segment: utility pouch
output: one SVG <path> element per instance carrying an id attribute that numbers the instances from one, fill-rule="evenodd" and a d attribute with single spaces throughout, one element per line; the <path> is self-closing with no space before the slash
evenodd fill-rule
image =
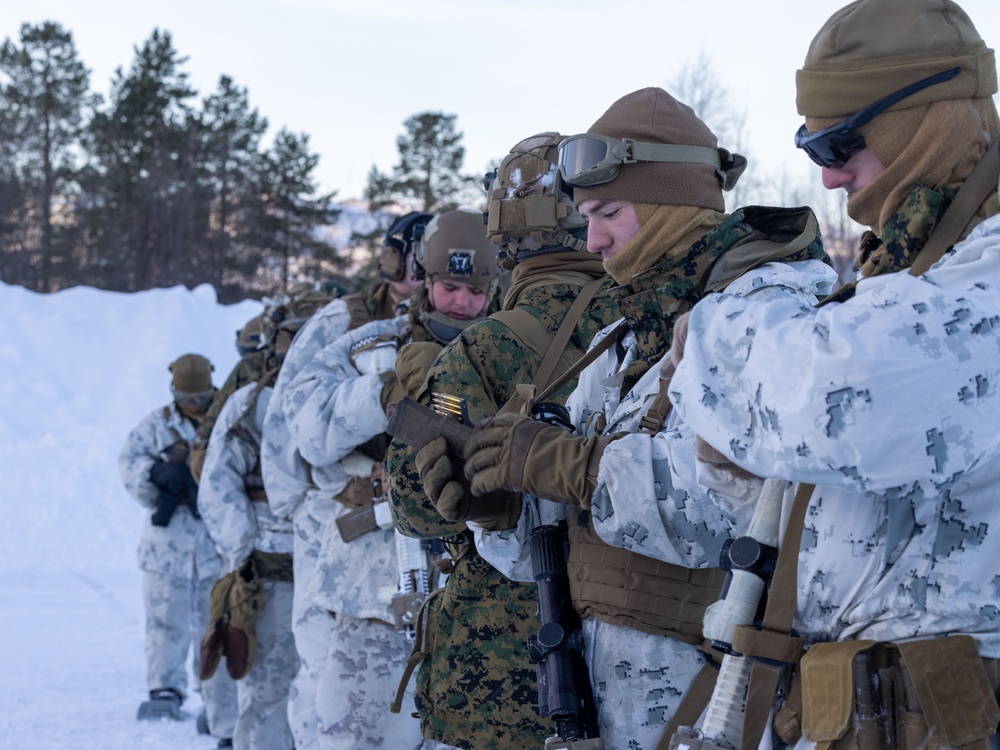
<path id="1" fill-rule="evenodd" d="M 374 507 L 369 500 L 369 504 L 365 507 L 357 508 L 335 519 L 336 525 L 341 538 L 345 542 L 350 542 L 372 531 L 380 530 L 376 522 Z"/>
<path id="2" fill-rule="evenodd" d="M 344 505 L 351 508 L 362 509 L 371 506 L 374 496 L 374 492 L 371 480 L 369 476 L 351 476 L 344 488 L 334 499 Z"/>
<path id="3" fill-rule="evenodd" d="M 879 656 L 884 662 L 884 652 L 874 640 L 816 643 L 803 656 L 799 663 L 802 703 L 802 732 L 807 739 L 817 743 L 818 750 L 829 748 L 837 750 L 878 750 L 884 745 L 885 729 L 885 717 L 876 688 Z"/>
<path id="4" fill-rule="evenodd" d="M 919 702 L 919 707 L 907 707 L 897 718 L 897 724 L 919 744 L 906 744 L 910 750 L 925 745 L 931 736 L 930 748 L 986 748 L 1000 721 L 1000 709 L 973 637 L 962 635 L 895 644 L 900 656 L 903 675 L 907 689 L 911 686 Z M 913 714 L 923 711 L 922 722 Z"/>

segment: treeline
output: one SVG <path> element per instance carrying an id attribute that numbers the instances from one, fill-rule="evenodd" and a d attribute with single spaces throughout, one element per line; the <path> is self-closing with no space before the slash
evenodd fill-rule
<path id="1" fill-rule="evenodd" d="M 169 33 L 155 29 L 127 68 L 115 71 L 107 101 L 91 91 L 88 70 L 78 56 L 71 34 L 53 22 L 21 26 L 19 41 L 6 40 L 0 49 L 0 279 L 44 292 L 81 284 L 123 292 L 174 285 L 213 284 L 224 302 L 281 291 L 295 276 L 336 277 L 348 263 L 317 230 L 337 220 L 332 194 L 318 196 L 312 174 L 319 157 L 310 151 L 308 135 L 279 130 L 268 150 L 260 145 L 269 123 L 249 102 L 246 90 L 224 75 L 215 91 L 203 98 L 192 88 Z"/>

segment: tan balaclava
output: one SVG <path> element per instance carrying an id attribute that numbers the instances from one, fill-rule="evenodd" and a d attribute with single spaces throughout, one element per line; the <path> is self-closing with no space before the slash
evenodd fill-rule
<path id="1" fill-rule="evenodd" d="M 798 112 L 806 117 L 806 127 L 811 133 L 826 128 L 908 85 L 956 67 L 960 73 L 952 79 L 927 87 L 901 100 L 859 130 L 869 149 L 885 167 L 885 171 L 868 185 L 848 196 L 848 215 L 877 233 L 918 184 L 934 190 L 960 187 L 1000 131 L 1000 119 L 990 97 L 998 90 L 994 51 L 987 47 L 966 13 L 951 0 L 858 0 L 835 13 L 812 40 L 803 67 L 796 74 Z"/>
<path id="2" fill-rule="evenodd" d="M 605 268 L 619 284 L 626 284 L 635 275 L 649 269 L 676 248 L 686 249 L 695 240 L 720 222 L 725 208 L 721 179 L 713 166 L 704 163 L 639 162 L 622 165 L 616 177 L 608 182 L 574 189 L 574 199 L 578 207 L 585 200 L 628 201 L 634 204 L 641 229 L 611 258 L 605 261 Z M 627 95 L 615 102 L 586 132 L 616 138 L 629 138 L 641 142 L 700 146 L 716 149 L 718 144 L 717 138 L 689 107 L 679 102 L 661 88 L 646 88 Z"/>

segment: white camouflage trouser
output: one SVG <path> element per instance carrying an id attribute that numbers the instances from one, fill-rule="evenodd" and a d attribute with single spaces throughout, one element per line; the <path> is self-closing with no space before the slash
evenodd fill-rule
<path id="1" fill-rule="evenodd" d="M 422 745 L 419 721 L 411 716 L 413 701 L 412 689 L 408 689 L 401 713 L 393 714 L 389 710 L 411 649 L 411 644 L 389 624 L 373 620 L 354 619 L 337 615 L 324 671 L 320 676 L 318 691 L 319 729 L 319 744 L 322 750 L 350 750 L 366 748 L 390 748 L 401 750 L 415 750 Z"/>
<path id="2" fill-rule="evenodd" d="M 697 647 L 662 635 L 651 635 L 625 626 L 604 623 L 591 616 L 583 621 L 583 631 L 586 659 L 597 704 L 600 734 L 606 750 L 654 750 L 668 723 L 704 662 L 704 658 Z"/>
<path id="3" fill-rule="evenodd" d="M 293 583 L 263 579 L 264 606 L 256 622 L 256 650 L 252 666 L 247 675 L 237 682 L 239 705 L 239 714 L 234 735 L 234 747 L 240 750 L 292 750 L 294 743 L 288 719 L 288 702 L 289 688 L 299 666 L 299 662 L 291 629 Z"/>
<path id="4" fill-rule="evenodd" d="M 317 685 L 330 645 L 334 623 L 328 611 L 310 602 L 305 595 L 310 578 L 315 575 L 319 543 L 311 544 L 297 532 L 294 537 L 293 558 L 293 571 L 295 582 L 292 609 L 292 626 L 295 648 L 299 658 L 299 667 L 290 687 L 288 702 L 288 719 L 295 741 L 295 750 L 314 750 L 318 747 L 317 730 Z"/>
<path id="5" fill-rule="evenodd" d="M 198 672 L 200 643 L 203 624 L 209 622 L 212 579 L 193 581 L 155 572 L 143 571 L 143 593 L 146 615 L 145 649 L 147 661 L 147 689 L 174 688 L 186 696 L 188 681 L 186 664 L 189 652 L 193 645 L 194 673 Z M 236 684 L 223 669 L 217 669 L 213 677 L 200 685 L 212 736 L 221 737 L 232 737 L 237 713 Z"/>

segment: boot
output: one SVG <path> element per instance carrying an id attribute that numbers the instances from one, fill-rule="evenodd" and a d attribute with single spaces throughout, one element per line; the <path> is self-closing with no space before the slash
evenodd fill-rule
<path id="1" fill-rule="evenodd" d="M 169 719 L 178 721 L 183 719 L 180 708 L 183 698 L 182 694 L 178 690 L 170 688 L 150 690 L 150 699 L 140 705 L 137 714 L 137 720 L 144 720 Z"/>

